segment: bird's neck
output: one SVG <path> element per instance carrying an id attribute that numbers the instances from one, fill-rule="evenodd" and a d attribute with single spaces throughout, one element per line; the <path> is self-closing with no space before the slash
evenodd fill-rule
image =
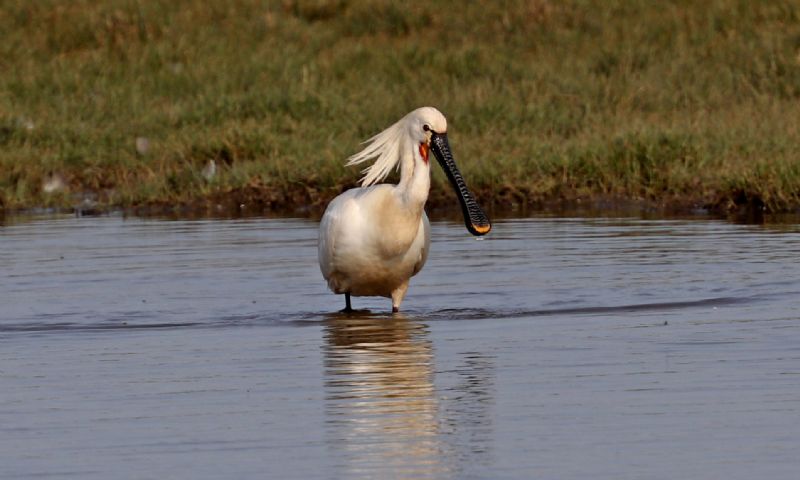
<path id="1" fill-rule="evenodd" d="M 430 184 L 430 172 L 429 163 L 423 160 L 416 150 L 417 146 L 410 141 L 408 145 L 401 149 L 401 176 L 400 181 L 397 186 L 398 191 L 401 195 L 401 199 L 410 210 L 421 213 L 429 194 Z"/>

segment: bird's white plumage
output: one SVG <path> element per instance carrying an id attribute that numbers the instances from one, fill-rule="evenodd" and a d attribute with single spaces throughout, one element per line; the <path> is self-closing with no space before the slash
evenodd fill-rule
<path id="1" fill-rule="evenodd" d="M 446 132 L 446 120 L 439 111 L 431 107 L 424 107 L 413 111 L 396 123 L 369 140 L 363 150 L 349 159 L 348 166 L 375 159 L 374 163 L 363 172 L 362 187 L 349 190 L 335 198 L 328 206 L 321 221 L 318 248 L 320 268 L 331 290 L 340 294 L 348 293 L 354 296 L 382 296 L 392 298 L 393 309 L 397 310 L 407 291 L 409 279 L 421 270 L 427 257 L 430 244 L 430 227 L 424 208 L 430 186 L 430 169 L 427 154 L 423 155 L 419 145 L 430 143 L 430 129 L 440 133 Z M 375 183 L 385 178 L 395 166 L 400 168 L 401 178 L 397 185 Z"/>
<path id="2" fill-rule="evenodd" d="M 411 112 L 394 124 L 365 142 L 367 146 L 360 152 L 353 155 L 348 159 L 347 166 L 357 165 L 374 159 L 374 163 L 363 171 L 364 175 L 361 181 L 362 187 L 367 187 L 385 179 L 394 167 L 399 166 L 402 155 L 401 149 L 405 147 L 414 148 L 408 141 L 418 138 L 418 133 L 424 133 L 423 126 L 427 124 L 432 130 L 441 133 L 445 133 L 447 129 L 446 119 L 438 110 L 432 107 L 422 107 Z"/>

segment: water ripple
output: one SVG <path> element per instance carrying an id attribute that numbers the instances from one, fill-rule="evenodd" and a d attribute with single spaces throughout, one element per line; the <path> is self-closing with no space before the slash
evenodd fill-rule
<path id="1" fill-rule="evenodd" d="M 760 295 L 748 297 L 717 297 L 687 301 L 645 303 L 608 306 L 589 306 L 543 309 L 498 309 L 476 308 L 450 308 L 432 311 L 410 310 L 396 314 L 386 312 L 366 310 L 355 310 L 351 312 L 301 312 L 288 316 L 278 316 L 268 311 L 184 321 L 158 321 L 159 315 L 128 311 L 125 315 L 115 315 L 113 320 L 99 320 L 95 322 L 63 322 L 31 319 L 21 322 L 0 324 L 0 333 L 58 333 L 110 331 L 152 329 L 199 328 L 227 328 L 293 326 L 320 326 L 330 321 L 347 320 L 382 320 L 387 322 L 410 319 L 429 322 L 548 317 L 567 316 L 623 315 L 627 313 L 660 312 L 689 309 L 728 307 L 769 300 L 769 296 Z M 175 312 L 170 312 L 171 316 L 175 316 Z"/>

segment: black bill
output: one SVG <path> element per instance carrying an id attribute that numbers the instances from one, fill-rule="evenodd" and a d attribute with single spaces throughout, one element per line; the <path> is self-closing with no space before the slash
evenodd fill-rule
<path id="1" fill-rule="evenodd" d="M 474 235 L 479 236 L 487 234 L 491 229 L 491 224 L 487 216 L 474 199 L 467 187 L 460 172 L 457 167 L 450 149 L 446 134 L 440 134 L 432 131 L 431 142 L 431 149 L 445 172 L 458 197 L 462 210 L 466 227 L 468 231 Z"/>

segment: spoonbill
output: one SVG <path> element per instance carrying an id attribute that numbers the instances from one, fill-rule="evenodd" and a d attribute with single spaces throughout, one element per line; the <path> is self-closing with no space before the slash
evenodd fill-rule
<path id="1" fill-rule="evenodd" d="M 318 253 L 321 272 L 333 293 L 345 295 L 345 311 L 351 311 L 351 296 L 380 296 L 392 299 L 392 312 L 397 312 L 409 286 L 409 279 L 421 270 L 427 258 L 430 244 L 430 224 L 424 209 L 430 187 L 429 152 L 433 152 L 453 187 L 460 203 L 467 231 L 477 236 L 485 235 L 492 229 L 489 219 L 471 195 L 455 162 L 449 146 L 446 118 L 434 107 L 423 107 L 414 110 L 386 129 L 365 142 L 366 148 L 350 157 L 347 166 L 357 165 L 374 159 L 374 163 L 362 172 L 361 187 L 348 190 L 332 200 L 321 219 L 319 235 Z M 393 168 L 400 168 L 399 184 L 376 184 L 387 176 Z"/>

